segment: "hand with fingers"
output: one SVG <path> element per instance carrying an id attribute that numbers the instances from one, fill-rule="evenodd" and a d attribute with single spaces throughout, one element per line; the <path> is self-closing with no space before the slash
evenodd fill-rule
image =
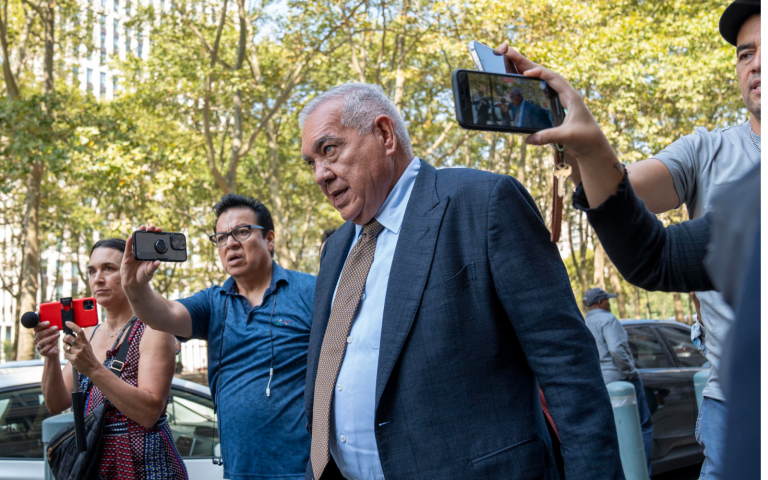
<path id="1" fill-rule="evenodd" d="M 149 284 L 155 272 L 160 265 L 160 261 L 138 261 L 133 258 L 133 246 L 132 235 L 127 240 L 124 255 L 121 266 L 120 273 L 123 290 L 130 299 L 132 295 L 146 289 L 150 289 Z M 161 232 L 161 228 L 154 225 L 141 225 L 138 230 L 140 231 Z"/>
<path id="2" fill-rule="evenodd" d="M 41 356 L 47 359 L 58 361 L 59 353 L 58 342 L 60 330 L 55 326 L 50 326 L 50 322 L 46 321 L 40 323 L 34 327 L 34 339 L 36 348 Z"/>
<path id="3" fill-rule="evenodd" d="M 79 372 L 89 377 L 94 371 L 102 366 L 94 354 L 91 346 L 83 329 L 72 322 L 66 322 L 66 326 L 73 331 L 75 335 L 66 335 L 63 339 L 65 358 L 72 363 Z"/>
<path id="4" fill-rule="evenodd" d="M 533 145 L 557 144 L 564 145 L 566 156 L 576 161 L 590 206 L 597 206 L 617 190 L 618 185 L 624 177 L 624 170 L 609 142 L 597 123 L 580 95 L 562 76 L 531 61 L 505 43 L 496 48 L 496 52 L 510 58 L 522 75 L 543 79 L 557 92 L 561 103 L 567 112 L 564 121 L 560 126 L 539 131 L 526 138 L 526 143 Z"/>

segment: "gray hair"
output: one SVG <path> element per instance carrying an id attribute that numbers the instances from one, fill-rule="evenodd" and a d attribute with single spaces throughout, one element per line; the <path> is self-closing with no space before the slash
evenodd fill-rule
<path id="1" fill-rule="evenodd" d="M 381 86 L 372 84 L 360 83 L 347 83 L 335 87 L 320 94 L 307 103 L 299 115 L 299 125 L 302 129 L 307 118 L 320 106 L 330 101 L 339 101 L 340 107 L 340 122 L 344 127 L 356 129 L 361 136 L 372 132 L 375 119 L 382 114 L 389 117 L 393 123 L 397 140 L 404 153 L 409 156 L 413 156 L 411 142 L 404 120 L 394 104 L 385 94 Z"/>

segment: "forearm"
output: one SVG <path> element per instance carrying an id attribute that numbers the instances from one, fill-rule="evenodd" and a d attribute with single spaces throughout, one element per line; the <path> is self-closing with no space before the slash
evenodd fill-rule
<path id="1" fill-rule="evenodd" d="M 149 327 L 155 330 L 186 338 L 191 337 L 192 333 L 191 319 L 185 307 L 177 302 L 171 301 L 154 292 L 150 286 L 147 285 L 138 290 L 125 292 L 134 314 Z"/>
<path id="2" fill-rule="evenodd" d="M 575 185 L 582 184 L 590 207 L 595 208 L 616 192 L 624 176 L 624 169 L 611 148 L 606 142 L 605 148 L 596 148 L 590 158 L 576 158 L 578 167 L 573 169 L 571 177 Z"/>
<path id="3" fill-rule="evenodd" d="M 117 409 L 130 419 L 146 428 L 150 428 L 155 425 L 165 405 L 167 399 L 157 394 L 128 384 L 106 368 L 102 366 L 91 373 L 89 377 L 93 383 Z"/>
<path id="4" fill-rule="evenodd" d="M 585 211 L 607 254 L 624 278 L 632 284 L 648 290 L 675 291 L 690 291 L 709 290 L 713 288 L 711 281 L 704 267 L 703 261 L 710 236 L 708 219 L 704 218 L 665 228 L 655 216 L 646 209 L 642 201 L 636 196 L 628 179 L 624 179 L 616 193 L 594 208 L 588 208 L 583 190 L 578 188 L 573 197 L 574 208 Z"/>
<path id="5" fill-rule="evenodd" d="M 633 373 L 634 367 L 632 363 L 629 358 L 628 352 L 620 347 L 610 352 L 613 362 L 616 366 L 619 372 L 625 376 L 628 376 Z"/>
<path id="6" fill-rule="evenodd" d="M 41 383 L 42 392 L 45 400 L 46 407 L 51 414 L 58 414 L 65 410 L 71 406 L 71 398 L 72 386 L 67 386 L 64 380 L 64 376 L 58 359 L 54 359 L 46 358 Z M 72 368 L 69 363 L 65 368 Z"/>

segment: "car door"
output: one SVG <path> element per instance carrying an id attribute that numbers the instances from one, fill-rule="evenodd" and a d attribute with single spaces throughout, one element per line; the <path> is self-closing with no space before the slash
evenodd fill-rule
<path id="1" fill-rule="evenodd" d="M 44 477 L 42 433 L 42 421 L 51 416 L 46 407 L 39 384 L 6 388 L 0 392 L 0 480 L 38 480 Z M 167 408 L 168 421 L 172 431 L 175 444 L 186 466 L 190 480 L 214 480 L 223 478 L 223 468 L 212 463 L 213 454 L 219 455 L 219 441 L 213 414 L 213 403 L 207 396 L 186 389 L 173 387 L 171 391 L 171 399 Z"/>
<path id="2" fill-rule="evenodd" d="M 190 480 L 214 480 L 223 478 L 223 467 L 213 463 L 212 458 L 220 455 L 219 437 L 214 414 L 213 403 L 210 398 L 188 390 L 174 387 L 171 391 L 171 398 L 167 407 L 168 422 L 172 431 L 174 442 L 185 463 Z"/>
<path id="3" fill-rule="evenodd" d="M 6 388 L 0 392 L 0 480 L 38 480 L 43 478 L 44 473 L 43 464 L 42 421 L 50 416 L 45 405 L 39 384 Z"/>
<path id="4" fill-rule="evenodd" d="M 695 431 L 695 425 L 698 412 L 698 407 L 695 396 L 695 391 L 693 387 L 693 378 L 694 374 L 700 371 L 708 369 L 710 365 L 706 358 L 700 353 L 691 340 L 690 335 L 690 328 L 682 325 L 658 325 L 657 331 L 665 341 L 673 357 L 685 378 L 687 383 L 690 387 L 689 392 L 689 396 L 691 407 L 691 423 L 690 427 L 691 431 Z"/>
<path id="5" fill-rule="evenodd" d="M 695 441 L 690 426 L 690 390 L 685 377 L 674 361 L 666 345 L 651 325 L 625 325 L 631 350 L 638 370 L 642 379 L 654 426 L 654 436 L 651 457 L 654 462 L 654 473 L 660 473 L 667 469 L 665 463 L 677 456 L 676 449 L 684 449 Z"/>

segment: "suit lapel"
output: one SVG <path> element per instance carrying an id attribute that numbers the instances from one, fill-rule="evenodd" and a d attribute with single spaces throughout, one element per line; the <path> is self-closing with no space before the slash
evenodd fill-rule
<path id="1" fill-rule="evenodd" d="M 436 169 L 422 160 L 420 168 L 406 209 L 390 272 L 385 301 L 377 374 L 376 403 L 377 408 L 385 386 L 403 347 L 418 309 L 432 263 L 437 238 L 444 213 L 449 201 L 448 197 L 440 199 L 436 191 Z"/>
<path id="2" fill-rule="evenodd" d="M 316 281 L 313 317 L 308 355 L 308 364 L 309 372 L 308 379 L 313 380 L 309 386 L 313 389 L 316 376 L 322 342 L 328 323 L 331 311 L 335 287 L 341 273 L 351 244 L 354 238 L 355 228 L 353 222 L 347 222 L 329 239 L 325 249 L 325 255 L 321 261 L 321 267 Z"/>

